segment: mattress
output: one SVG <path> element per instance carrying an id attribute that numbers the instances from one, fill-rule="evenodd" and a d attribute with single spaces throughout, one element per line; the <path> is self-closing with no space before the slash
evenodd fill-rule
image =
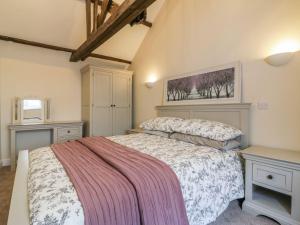
<path id="1" fill-rule="evenodd" d="M 173 170 L 179 179 L 187 213 L 190 225 L 202 225 L 207 224 L 215 220 L 227 207 L 229 203 L 233 200 L 244 197 L 244 186 L 241 161 L 236 151 L 228 151 L 224 152 L 207 146 L 197 146 L 193 144 L 170 139 L 158 136 L 146 134 L 134 134 L 128 135 L 109 137 L 107 138 L 113 141 L 152 156 L 168 164 Z M 84 225 L 84 219 L 83 210 L 75 190 L 62 166 L 50 148 L 46 147 L 32 151 L 30 154 L 30 162 L 29 177 L 28 181 L 30 218 L 31 224 L 49 224 L 80 225 Z"/>

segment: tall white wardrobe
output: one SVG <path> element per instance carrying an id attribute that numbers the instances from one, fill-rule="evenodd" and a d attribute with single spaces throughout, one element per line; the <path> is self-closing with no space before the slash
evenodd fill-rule
<path id="1" fill-rule="evenodd" d="M 132 127 L 132 72 L 127 70 L 121 70 L 109 69 L 88 65 L 81 70 L 82 78 L 82 119 L 85 123 L 84 136 L 108 136 L 125 134 L 127 130 Z"/>

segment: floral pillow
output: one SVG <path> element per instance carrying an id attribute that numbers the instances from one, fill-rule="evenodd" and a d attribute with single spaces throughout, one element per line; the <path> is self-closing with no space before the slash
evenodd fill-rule
<path id="1" fill-rule="evenodd" d="M 180 125 L 184 120 L 180 118 L 174 117 L 156 117 L 158 118 L 151 119 L 146 121 L 141 124 L 140 123 L 140 128 L 147 130 L 155 130 L 159 131 L 168 132 L 170 133 L 173 132 L 173 127 L 176 127 Z"/>
<path id="2" fill-rule="evenodd" d="M 234 139 L 242 135 L 242 133 L 240 130 L 229 125 L 214 121 L 203 120 L 199 119 L 192 119 L 188 120 L 185 120 L 175 126 L 172 127 L 173 131 L 175 132 L 192 135 L 195 135 L 207 138 L 218 141 L 225 141 L 229 140 Z"/>

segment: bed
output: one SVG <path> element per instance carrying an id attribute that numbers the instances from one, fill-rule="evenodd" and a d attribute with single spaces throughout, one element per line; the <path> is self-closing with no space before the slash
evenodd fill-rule
<path id="1" fill-rule="evenodd" d="M 244 197 L 244 188 L 241 162 L 236 151 L 228 151 L 224 152 L 205 146 L 198 146 L 188 143 L 148 134 L 133 134 L 122 136 L 108 137 L 108 139 L 120 144 L 134 149 L 154 157 L 164 162 L 170 166 L 177 176 L 180 182 L 188 218 L 190 225 L 196 225 L 207 224 L 215 220 L 227 207 L 230 201 Z M 224 105 L 182 106 L 163 106 L 157 107 L 158 116 L 175 116 L 185 118 L 201 118 L 223 122 L 234 126 L 242 130 L 245 135 L 243 137 L 243 146 L 248 146 L 248 132 L 249 104 L 227 104 Z M 29 224 L 29 220 L 28 195 L 27 185 L 28 165 L 28 151 L 20 152 L 9 216 L 8 225 Z M 33 156 L 39 158 L 45 158 L 44 163 L 48 161 L 50 163 L 49 167 L 54 166 L 58 168 L 60 172 L 57 176 L 62 179 L 59 183 L 65 187 L 70 187 L 69 196 L 75 203 L 73 209 L 76 215 L 72 224 L 82 225 L 84 220 L 82 210 L 74 189 L 72 192 L 72 185 L 61 167 L 50 148 L 46 147 L 34 152 Z M 58 207 L 64 207 L 63 205 L 55 204 L 56 198 L 47 198 L 47 193 L 44 198 L 46 202 L 53 201 L 52 203 Z M 34 184 L 30 190 L 35 192 Z M 37 164 L 35 165 L 39 168 L 42 166 Z M 47 166 L 42 167 L 47 171 Z M 46 171 L 39 171 L 42 173 Z"/>

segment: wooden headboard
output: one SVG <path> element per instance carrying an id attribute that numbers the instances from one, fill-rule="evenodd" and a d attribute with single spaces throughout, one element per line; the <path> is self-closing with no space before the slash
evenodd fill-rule
<path id="1" fill-rule="evenodd" d="M 231 125 L 239 129 L 243 132 L 244 136 L 242 138 L 242 148 L 248 147 L 249 143 L 249 113 L 251 105 L 250 103 L 243 103 L 241 104 L 220 104 L 198 105 L 187 105 L 157 106 L 156 108 L 158 116 L 165 116 L 178 117 L 186 119 L 203 119 L 217 121 Z"/>

